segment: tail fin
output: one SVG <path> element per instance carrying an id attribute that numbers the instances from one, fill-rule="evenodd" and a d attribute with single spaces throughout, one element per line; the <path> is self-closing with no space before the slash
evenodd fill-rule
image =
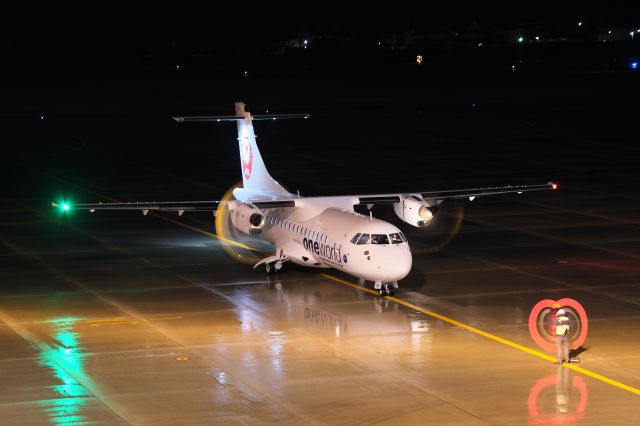
<path id="1" fill-rule="evenodd" d="M 241 102 L 235 102 L 235 116 L 175 116 L 171 118 L 180 123 L 185 122 L 212 122 L 210 121 L 222 122 L 235 121 L 237 124 L 242 176 L 244 189 L 254 193 L 258 193 L 263 192 L 289 194 L 287 190 L 275 181 L 270 175 L 267 170 L 257 145 L 252 123 L 255 120 L 271 120 L 295 118 L 309 118 L 310 114 L 276 114 L 256 115 L 252 116 L 249 112 L 245 110 L 245 104 Z"/>
<path id="2" fill-rule="evenodd" d="M 245 119 L 237 119 L 238 138 L 241 168 L 244 189 L 251 190 L 266 191 L 278 193 L 288 193 L 288 191 L 275 181 L 271 176 L 267 170 L 257 145 L 254 131 L 252 123 L 253 118 L 249 112 L 245 110 L 245 103 L 236 101 L 235 106 L 236 117 Z"/>

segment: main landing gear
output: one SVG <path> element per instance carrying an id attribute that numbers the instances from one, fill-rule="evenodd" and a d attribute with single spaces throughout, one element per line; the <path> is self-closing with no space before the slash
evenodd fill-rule
<path id="1" fill-rule="evenodd" d="M 398 285 L 397 281 L 393 281 L 395 282 L 375 282 L 374 285 L 374 289 L 378 291 L 380 295 L 381 296 L 394 295 L 395 291 L 398 287 Z"/>
<path id="2" fill-rule="evenodd" d="M 263 265 L 267 274 L 273 274 L 278 272 L 282 269 L 285 262 L 289 260 L 289 258 L 285 256 L 281 250 L 279 255 L 270 256 L 265 258 L 261 260 L 253 266 L 253 270 L 260 266 Z"/>

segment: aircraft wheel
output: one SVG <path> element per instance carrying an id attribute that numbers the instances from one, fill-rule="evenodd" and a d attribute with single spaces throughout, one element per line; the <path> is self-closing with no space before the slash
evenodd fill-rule
<path id="1" fill-rule="evenodd" d="M 283 266 L 283 262 L 279 261 L 276 261 L 274 265 L 275 272 L 279 272 L 282 268 Z"/>

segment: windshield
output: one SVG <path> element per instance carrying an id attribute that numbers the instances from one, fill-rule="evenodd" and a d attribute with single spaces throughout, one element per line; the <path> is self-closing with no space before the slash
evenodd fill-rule
<path id="1" fill-rule="evenodd" d="M 391 244 L 399 244 L 403 242 L 403 240 L 400 234 L 398 233 L 394 233 L 389 235 Z"/>
<path id="2" fill-rule="evenodd" d="M 389 239 L 387 235 L 385 234 L 372 234 L 371 239 L 371 244 L 389 244 Z"/>
<path id="3" fill-rule="evenodd" d="M 355 234 L 353 238 L 352 238 L 350 242 L 353 244 L 357 244 L 356 243 L 361 234 L 360 233 L 356 233 L 358 234 Z"/>
<path id="4" fill-rule="evenodd" d="M 369 234 L 362 234 L 358 240 L 357 245 L 361 245 L 368 244 L 369 242 Z"/>

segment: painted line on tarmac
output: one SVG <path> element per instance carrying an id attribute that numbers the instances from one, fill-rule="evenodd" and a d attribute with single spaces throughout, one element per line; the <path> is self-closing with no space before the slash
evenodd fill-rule
<path id="1" fill-rule="evenodd" d="M 230 239 L 220 236 L 216 234 L 182 222 L 169 218 L 165 216 L 161 216 L 153 213 L 151 213 L 153 216 L 163 220 L 191 230 L 210 237 L 215 238 L 226 243 L 248 250 L 253 251 L 257 251 L 257 249 L 241 243 L 236 242 Z"/>
<path id="2" fill-rule="evenodd" d="M 419 306 L 401 299 L 391 296 L 384 296 L 384 298 L 392 301 L 398 304 L 425 314 L 432 317 L 472 332 L 494 341 L 524 352 L 550 362 L 557 361 L 554 357 L 487 332 Z M 624 390 L 640 396 L 640 389 L 635 388 L 604 376 L 584 368 L 573 365 L 574 364 L 563 363 L 563 366 L 570 369 Z M 348 286 L 374 295 L 380 297 L 378 292 L 325 273 L 320 273 L 323 277 Z"/>

